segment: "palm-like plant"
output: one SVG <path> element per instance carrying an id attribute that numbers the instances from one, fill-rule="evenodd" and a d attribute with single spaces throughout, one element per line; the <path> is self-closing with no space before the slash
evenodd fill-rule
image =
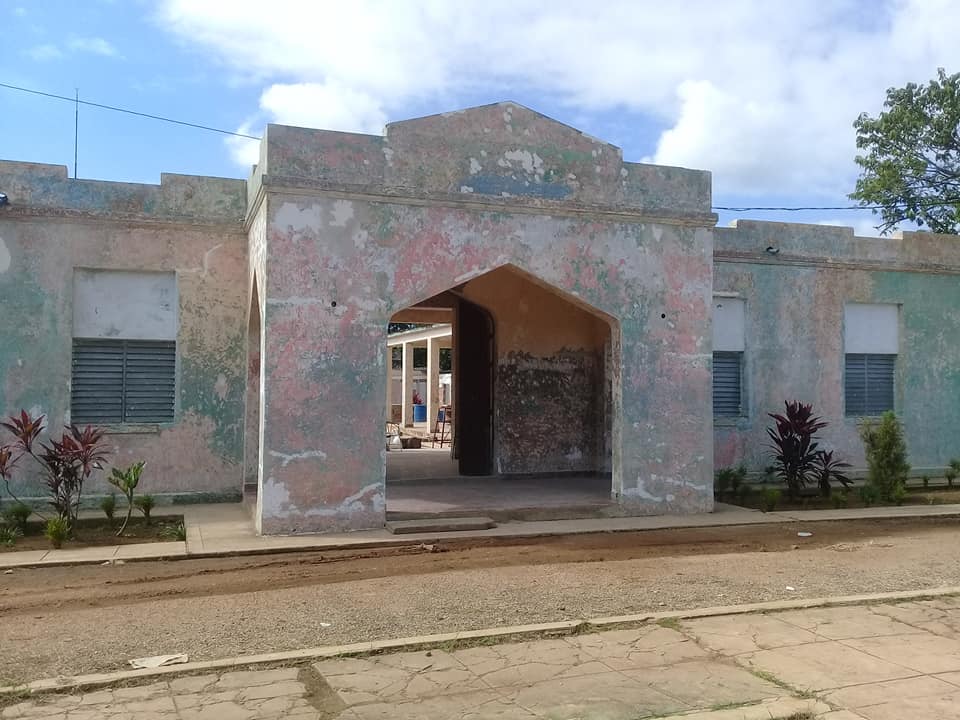
<path id="1" fill-rule="evenodd" d="M 800 490 L 816 477 L 816 463 L 818 443 L 815 439 L 816 432 L 829 424 L 813 415 L 812 405 L 789 400 L 785 405 L 785 414 L 768 413 L 775 421 L 775 427 L 766 429 L 771 440 L 776 474 L 786 484 L 788 496 L 794 500 L 799 494 Z"/>

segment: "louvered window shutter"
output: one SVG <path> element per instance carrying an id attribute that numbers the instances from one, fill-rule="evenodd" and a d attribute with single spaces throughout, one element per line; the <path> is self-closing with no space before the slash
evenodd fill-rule
<path id="1" fill-rule="evenodd" d="M 894 375 L 896 355 L 874 354 L 845 354 L 845 415 L 850 416 L 876 416 L 894 408 Z"/>
<path id="2" fill-rule="evenodd" d="M 176 362 L 176 341 L 98 340 L 75 339 L 73 345 L 71 406 L 71 420 L 77 424 L 148 423 L 171 422 L 174 418 Z"/>
<path id="3" fill-rule="evenodd" d="M 720 417 L 739 417 L 742 413 L 742 362 L 743 352 L 713 352 L 713 397 L 714 415 Z"/>

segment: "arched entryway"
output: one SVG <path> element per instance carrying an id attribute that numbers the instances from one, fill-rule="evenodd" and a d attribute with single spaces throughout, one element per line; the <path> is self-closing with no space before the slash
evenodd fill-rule
<path id="1" fill-rule="evenodd" d="M 485 514 L 501 518 L 593 516 L 608 511 L 615 499 L 612 476 L 614 388 L 618 381 L 619 359 L 614 349 L 616 326 L 615 320 L 512 266 L 503 266 L 402 310 L 391 318 L 395 331 L 387 342 L 404 348 L 391 354 L 391 397 L 404 405 L 388 404 L 388 420 L 404 435 L 405 450 L 388 441 L 386 469 L 387 519 Z M 435 421 L 423 426 L 411 422 L 417 380 L 425 369 L 429 385 L 433 368 L 417 366 L 417 344 L 432 334 L 442 337 L 448 323 L 451 348 L 453 438 L 451 444 L 437 446 Z M 397 393 L 396 380 L 407 390 Z"/>

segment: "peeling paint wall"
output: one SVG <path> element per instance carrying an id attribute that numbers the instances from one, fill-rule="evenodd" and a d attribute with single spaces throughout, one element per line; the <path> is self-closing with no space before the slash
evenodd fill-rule
<path id="1" fill-rule="evenodd" d="M 261 526 L 267 533 L 378 527 L 384 520 L 384 451 L 385 337 L 387 321 L 397 311 L 507 264 L 616 321 L 619 333 L 611 341 L 616 370 L 610 404 L 613 489 L 627 513 L 699 512 L 712 508 L 710 388 L 710 301 L 713 253 L 709 193 L 688 192 L 679 210 L 671 203 L 672 181 L 686 174 L 708 191 L 707 174 L 667 169 L 640 193 L 629 185 L 631 169 L 623 164 L 619 150 L 524 108 L 506 103 L 390 125 L 385 138 L 268 127 L 264 183 L 267 212 L 263 377 L 266 388 Z"/>
<path id="2" fill-rule="evenodd" d="M 240 486 L 244 390 L 246 242 L 242 227 L 245 205 L 245 182 L 212 178 L 164 175 L 159 186 L 68 179 L 65 167 L 0 161 L 0 186 L 10 199 L 0 211 L 0 345 L 0 413 L 9 414 L 21 408 L 45 414 L 54 430 L 69 420 L 74 268 L 176 272 L 179 298 L 177 345 L 178 365 L 176 421 L 148 427 L 115 427 L 108 437 L 115 464 L 125 465 L 142 459 L 148 463 L 141 485 L 144 493 L 237 498 Z M 18 474 L 17 491 L 26 496 L 42 494 L 34 479 Z M 106 481 L 98 477 L 87 492 L 108 492 Z"/>
<path id="3" fill-rule="evenodd" d="M 859 470 L 866 466 L 856 418 L 844 416 L 844 304 L 849 303 L 887 303 L 900 305 L 900 337 L 895 374 L 895 409 L 903 421 L 912 465 L 916 472 L 942 469 L 952 457 L 960 456 L 960 314 L 960 246 L 955 237 L 906 232 L 902 238 L 857 238 L 849 228 L 741 221 L 737 227 L 715 229 L 716 257 L 715 290 L 735 292 L 745 301 L 745 396 L 747 401 L 745 418 L 736 419 L 716 418 L 715 465 L 719 468 L 743 462 L 753 471 L 770 465 L 765 428 L 770 424 L 766 413 L 781 410 L 785 399 L 809 401 L 830 425 L 821 432 L 827 449 L 835 449 Z M 769 245 L 780 250 L 775 256 L 764 251 Z"/>

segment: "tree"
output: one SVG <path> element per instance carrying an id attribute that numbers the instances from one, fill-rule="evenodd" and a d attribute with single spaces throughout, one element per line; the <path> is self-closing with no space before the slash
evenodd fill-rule
<path id="1" fill-rule="evenodd" d="M 857 134 L 857 149 L 865 152 L 855 158 L 863 171 L 850 197 L 865 206 L 881 206 L 873 212 L 883 217 L 878 229 L 885 235 L 903 221 L 910 221 L 938 233 L 957 234 L 960 230 L 960 137 L 957 132 L 960 121 L 960 74 L 947 75 L 941 67 L 937 78 L 924 85 L 909 83 L 904 88 L 889 88 L 883 110 L 876 119 L 863 112 L 854 123 Z"/>

